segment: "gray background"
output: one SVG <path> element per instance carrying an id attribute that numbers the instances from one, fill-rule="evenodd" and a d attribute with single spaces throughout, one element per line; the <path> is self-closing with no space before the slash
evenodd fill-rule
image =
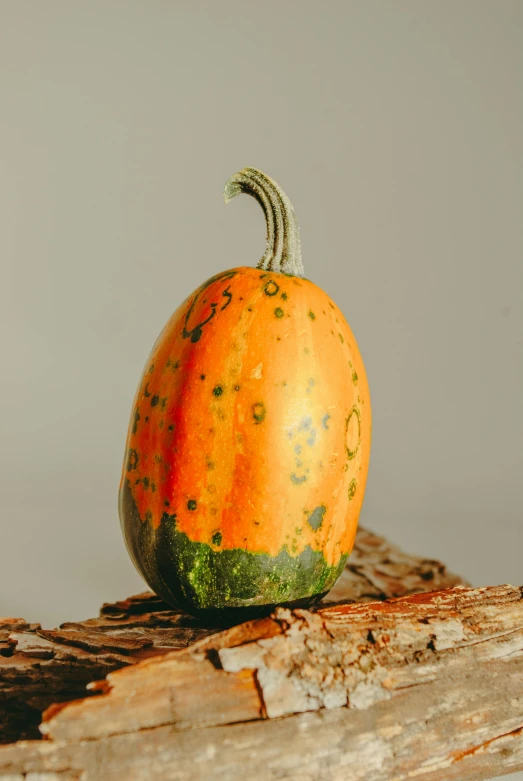
<path id="1" fill-rule="evenodd" d="M 300 219 L 306 274 L 336 299 L 356 334 L 368 371 L 374 414 L 373 452 L 362 521 L 410 551 L 438 557 L 477 584 L 522 583 L 521 558 L 523 419 L 522 413 L 523 3 L 506 0 L 291 1 L 133 2 L 0 1 L 0 229 L 1 295 L 0 477 L 1 483 L 0 614 L 19 615 L 48 624 L 95 615 L 100 603 L 144 589 L 120 540 L 116 497 L 131 401 L 146 357 L 160 329 L 181 300 L 212 273 L 239 265 L 254 264 L 264 251 L 264 216 L 254 201 L 244 197 L 225 208 L 220 192 L 227 177 L 246 164 L 262 168 L 285 187 Z"/>

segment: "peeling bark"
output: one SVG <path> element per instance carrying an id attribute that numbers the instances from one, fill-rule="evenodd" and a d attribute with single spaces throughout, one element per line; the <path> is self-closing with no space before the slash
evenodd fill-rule
<path id="1" fill-rule="evenodd" d="M 22 741 L 0 749 L 0 779 L 21 779 L 30 774 L 47 779 L 112 781 L 116 779 L 230 779 L 241 773 L 256 779 L 297 779 L 304 781 L 480 779 L 523 768 L 523 589 L 507 586 L 474 589 L 462 586 L 426 593 L 431 586 L 454 585 L 458 580 L 437 563 L 408 557 L 367 532 L 361 532 L 357 553 L 335 594 L 315 611 L 280 608 L 271 616 L 219 631 L 203 627 L 187 617 L 169 610 L 150 594 L 103 607 L 100 618 L 48 631 L 9 619 L 0 628 L 0 672 L 0 697 L 16 679 L 14 669 L 18 664 L 28 683 L 27 703 L 40 695 L 46 678 L 71 665 L 71 684 L 61 677 L 63 699 L 74 689 L 84 698 L 64 704 L 56 694 L 40 728 L 46 741 Z M 86 678 L 99 669 L 103 680 L 89 682 L 90 698 L 73 676 L 82 669 Z"/>
<path id="2" fill-rule="evenodd" d="M 85 691 L 90 682 L 104 678 L 109 672 L 190 644 L 217 631 L 182 613 L 173 610 L 150 591 L 113 604 L 103 605 L 99 617 L 84 621 L 64 623 L 59 630 L 43 630 L 39 624 L 28 625 L 23 619 L 9 618 L 0 620 L 0 743 L 41 736 L 38 729 L 42 711 L 52 704 L 80 698 L 99 692 L 96 688 Z M 405 554 L 378 536 L 360 528 L 349 566 L 329 595 L 328 600 L 358 600 L 378 599 L 450 586 L 464 581 L 449 573 L 441 563 Z"/>

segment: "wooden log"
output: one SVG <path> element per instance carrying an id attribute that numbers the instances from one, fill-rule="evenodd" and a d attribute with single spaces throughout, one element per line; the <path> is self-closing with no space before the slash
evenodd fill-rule
<path id="1" fill-rule="evenodd" d="M 461 587 L 388 601 L 326 606 L 316 611 L 278 609 L 272 617 L 255 621 L 203 638 L 190 646 L 111 673 L 98 688 L 100 696 L 48 710 L 42 728 L 48 740 L 17 743 L 0 749 L 0 775 L 19 779 L 33 772 L 49 779 L 177 779 L 231 779 L 241 772 L 255 779 L 387 780 L 481 779 L 523 767 L 523 588 L 503 586 L 478 589 Z"/>
<path id="2" fill-rule="evenodd" d="M 362 529 L 350 564 L 329 600 L 313 611 L 278 608 L 272 616 L 218 631 L 170 609 L 149 593 L 103 607 L 99 618 L 65 625 L 53 632 L 9 618 L 0 627 L 0 695 L 7 706 L 19 700 L 38 711 L 48 703 L 40 729 L 46 740 L 21 741 L 0 748 L 0 779 L 110 781 L 132 779 L 231 779 L 242 773 L 259 780 L 293 779 L 321 781 L 480 779 L 523 768 L 523 589 L 505 586 L 476 589 L 465 587 L 438 562 L 408 556 Z M 70 703 L 71 694 L 82 698 Z"/>
<path id="3" fill-rule="evenodd" d="M 0 744 L 20 739 L 41 737 L 38 728 L 42 712 L 53 703 L 80 698 L 95 691 L 86 691 L 87 684 L 103 678 L 114 670 L 137 663 L 146 658 L 184 647 L 197 640 L 215 633 L 217 629 L 204 626 L 194 618 L 173 610 L 149 591 L 113 604 L 103 605 L 99 617 L 84 621 L 64 623 L 58 631 L 43 630 L 39 624 L 28 625 L 23 619 L 0 619 Z M 371 532 L 360 528 L 352 555 L 344 573 L 329 595 L 328 600 L 373 600 L 447 587 L 464 582 L 452 574 L 439 562 L 406 554 Z"/>

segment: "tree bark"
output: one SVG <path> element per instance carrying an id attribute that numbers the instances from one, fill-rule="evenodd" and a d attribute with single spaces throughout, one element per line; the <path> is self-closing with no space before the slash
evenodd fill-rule
<path id="1" fill-rule="evenodd" d="M 280 608 L 271 616 L 218 631 L 170 609 L 149 593 L 103 607 L 99 617 L 48 631 L 7 618 L 0 631 L 0 694 L 9 716 L 3 738 L 30 731 L 20 714 L 25 705 L 38 715 L 47 706 L 40 729 L 46 740 L 18 742 L 0 749 L 0 778 L 17 779 L 44 772 L 46 781 L 134 779 L 230 779 L 243 772 L 255 779 L 345 780 L 427 779 L 482 779 L 523 767 L 523 589 L 509 586 L 470 589 L 437 562 L 409 556 L 362 529 L 346 571 L 326 602 L 314 611 Z"/>

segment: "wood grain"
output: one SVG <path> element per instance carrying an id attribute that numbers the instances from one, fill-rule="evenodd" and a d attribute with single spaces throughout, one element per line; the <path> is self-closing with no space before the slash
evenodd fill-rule
<path id="1" fill-rule="evenodd" d="M 302 781 L 482 779 L 523 768 L 523 589 L 506 585 L 476 589 L 462 585 L 438 563 L 407 556 L 370 533 L 361 531 L 356 555 L 334 594 L 315 611 L 279 608 L 269 617 L 216 631 L 170 610 L 150 594 L 104 606 L 99 617 L 50 632 L 10 619 L 1 626 L 0 642 L 9 676 L 2 678 L 21 691 L 25 674 L 30 696 L 38 697 L 48 676 L 62 683 L 61 695 L 46 709 L 40 729 L 46 740 L 21 741 L 0 748 L 0 778 L 99 781 L 118 779 L 230 779 L 242 774 L 258 780 L 294 779 Z M 74 678 L 74 671 L 103 672 L 89 682 L 89 695 Z M 73 689 L 83 697 L 74 702 L 62 702 Z M 72 664 L 71 683 L 57 672 Z M 22 678 L 15 679 L 18 664 Z"/>
<path id="2" fill-rule="evenodd" d="M 149 591 L 121 601 L 103 606 L 98 617 L 82 621 L 64 623 L 59 630 L 43 630 L 39 624 L 28 624 L 22 619 L 10 618 L 0 619 L 0 744 L 20 739 L 41 737 L 38 728 L 43 710 L 52 704 L 80 698 L 96 693 L 96 689 L 85 690 L 87 685 L 122 667 L 133 665 L 148 657 L 160 655 L 177 648 L 183 648 L 197 640 L 215 633 L 217 629 L 204 626 L 192 617 L 172 609 Z M 340 580 L 328 596 L 329 600 L 374 600 L 454 585 L 463 581 L 447 571 L 441 563 L 403 553 L 380 537 L 360 527 L 351 559 Z"/>

